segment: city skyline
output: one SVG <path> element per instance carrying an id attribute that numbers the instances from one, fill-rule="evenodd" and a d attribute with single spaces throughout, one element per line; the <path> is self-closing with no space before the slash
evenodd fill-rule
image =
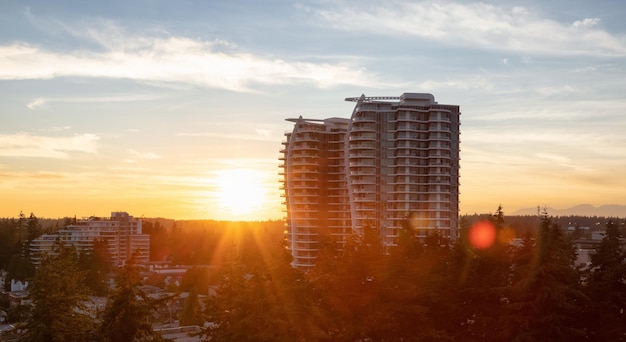
<path id="1" fill-rule="evenodd" d="M 625 110 L 626 10 L 618 1 L 496 2 L 445 1 L 406 2 L 280 1 L 262 4 L 253 1 L 208 3 L 151 1 L 101 3 L 28 1 L 0 3 L 0 217 L 32 212 L 41 217 L 104 215 L 123 209 L 135 216 L 183 219 L 263 220 L 282 218 L 278 161 L 284 133 L 292 128 L 285 118 L 302 116 L 309 119 L 349 118 L 353 104 L 343 101 L 346 97 L 394 95 L 405 92 L 432 93 L 439 103 L 455 103 L 461 107 L 460 213 L 493 212 L 500 203 L 506 212 L 543 205 L 560 209 L 582 204 L 626 204 L 626 181 L 620 171 L 626 170 Z"/>

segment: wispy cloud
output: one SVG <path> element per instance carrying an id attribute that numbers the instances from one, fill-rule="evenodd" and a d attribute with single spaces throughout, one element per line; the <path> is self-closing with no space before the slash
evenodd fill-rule
<path id="1" fill-rule="evenodd" d="M 97 153 L 97 143 L 100 137 L 93 134 L 76 134 L 72 136 L 38 136 L 27 133 L 16 133 L 14 134 L 0 135 L 0 156 L 9 157 L 33 157 L 63 159 L 69 158 L 69 152 Z"/>
<path id="2" fill-rule="evenodd" d="M 445 80 L 430 80 L 420 83 L 417 88 L 420 89 L 424 89 L 429 91 L 433 91 L 441 89 L 460 89 L 464 90 L 475 89 L 491 90 L 494 89 L 494 85 L 492 81 L 481 75 L 462 75 L 453 78 L 449 78 Z"/>
<path id="3" fill-rule="evenodd" d="M 328 87 L 346 84 L 373 85 L 377 81 L 361 67 L 348 62 L 337 61 L 320 63 L 282 59 L 242 52 L 219 41 L 206 41 L 180 36 L 171 36 L 164 34 L 136 35 L 110 24 L 82 28 L 84 37 L 89 43 L 98 45 L 99 49 L 87 50 L 83 49 L 63 52 L 23 42 L 0 46 L 0 79 L 50 79 L 60 77 L 83 77 L 131 79 L 144 82 L 178 83 L 240 91 L 252 91 L 255 85 L 279 85 L 299 83 L 308 83 L 320 87 Z M 28 104 L 34 108 L 40 104 L 35 101 Z"/>
<path id="4" fill-rule="evenodd" d="M 205 137 L 227 139 L 241 140 L 260 141 L 264 141 L 275 142 L 277 137 L 270 136 L 268 131 L 261 130 L 257 130 L 255 135 L 235 134 L 213 133 L 193 133 L 187 132 L 177 133 L 176 136 L 185 137 Z"/>
<path id="5" fill-rule="evenodd" d="M 133 149 L 128 149 L 127 152 L 133 157 L 125 160 L 125 162 L 130 163 L 134 163 L 138 161 L 139 160 L 154 160 L 159 159 L 162 157 L 161 156 L 153 152 L 139 152 Z"/>
<path id="6" fill-rule="evenodd" d="M 565 156 L 561 155 L 554 154 L 548 153 L 536 153 L 535 155 L 536 157 L 549 160 L 559 164 L 565 165 L 569 165 L 571 163 L 571 159 Z"/>
<path id="7" fill-rule="evenodd" d="M 385 35 L 399 35 L 412 36 L 437 41 L 447 45 L 456 45 L 503 51 L 508 51 L 534 55 L 560 55 L 626 56 L 626 37 L 614 35 L 600 28 L 601 18 L 581 18 L 571 23 L 566 23 L 547 18 L 524 7 L 504 7 L 480 2 L 464 4 L 447 1 L 389 1 L 383 3 L 377 2 L 373 5 L 361 4 L 357 7 L 348 2 L 340 2 L 340 5 L 322 9 L 310 9 L 325 23 L 339 29 Z"/>
<path id="8" fill-rule="evenodd" d="M 45 104 L 45 100 L 42 98 L 37 98 L 30 102 L 25 106 L 32 110 L 33 110 L 44 105 Z"/>
<path id="9" fill-rule="evenodd" d="M 151 101 L 159 98 L 162 96 L 150 94 L 135 94 L 133 95 L 122 95 L 100 96 L 76 97 L 56 97 L 52 98 L 48 97 L 39 97 L 26 104 L 29 109 L 34 110 L 49 104 L 60 103 L 101 103 L 124 102 Z"/>
<path id="10" fill-rule="evenodd" d="M 54 127 L 44 128 L 43 128 L 38 131 L 47 132 L 56 132 L 65 131 L 71 129 L 71 126 L 52 126 Z"/>

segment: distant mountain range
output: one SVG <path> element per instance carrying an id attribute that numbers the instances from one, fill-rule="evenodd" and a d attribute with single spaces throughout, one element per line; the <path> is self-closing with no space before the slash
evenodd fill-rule
<path id="1" fill-rule="evenodd" d="M 617 205 L 613 204 L 609 205 L 603 205 L 598 207 L 588 204 L 582 204 L 566 209 L 561 209 L 547 208 L 547 211 L 550 216 L 588 216 L 611 217 L 626 217 L 626 205 Z M 529 208 L 520 209 L 514 212 L 513 215 L 537 215 L 537 207 Z M 543 207 L 541 209 L 543 212 Z"/>

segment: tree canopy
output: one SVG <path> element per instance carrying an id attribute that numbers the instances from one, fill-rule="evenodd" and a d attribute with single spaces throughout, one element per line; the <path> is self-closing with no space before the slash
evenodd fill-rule
<path id="1" fill-rule="evenodd" d="M 88 294 L 89 290 L 85 284 L 85 273 L 79 270 L 77 251 L 72 247 L 57 243 L 51 254 L 44 258 L 33 279 L 30 289 L 30 296 L 33 305 L 32 314 L 26 326 L 27 332 L 26 341 L 40 342 L 55 341 L 89 341 L 93 336 L 95 325 L 94 320 L 88 314 L 87 303 L 89 299 Z"/>

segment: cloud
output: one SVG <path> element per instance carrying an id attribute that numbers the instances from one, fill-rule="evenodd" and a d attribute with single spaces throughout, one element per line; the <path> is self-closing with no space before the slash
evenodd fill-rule
<path id="1" fill-rule="evenodd" d="M 443 1 L 429 1 L 415 2 L 394 1 L 381 4 L 355 6 L 349 3 L 331 8 L 311 10 L 325 23 L 339 29 L 370 34 L 410 36 L 437 41 L 447 45 L 470 47 L 535 55 L 565 56 L 570 55 L 611 56 L 626 56 L 626 39 L 622 36 L 616 36 L 596 27 L 600 22 L 600 18 L 584 18 L 573 23 L 564 23 L 545 17 L 521 7 L 508 8 L 479 2 L 466 4 Z"/>
<path id="2" fill-rule="evenodd" d="M 586 19 L 575 21 L 572 25 L 573 27 L 578 28 L 590 28 L 596 26 L 602 21 L 598 18 L 584 18 Z"/>
<path id="3" fill-rule="evenodd" d="M 30 102 L 26 105 L 29 109 L 33 110 L 44 105 L 45 104 L 45 100 L 42 98 L 38 98 Z"/>
<path id="4" fill-rule="evenodd" d="M 185 132 L 177 133 L 176 136 L 185 137 L 204 137 L 225 139 L 257 141 L 274 142 L 276 141 L 276 137 L 264 134 L 263 130 L 256 130 L 257 135 L 236 134 L 216 133 L 199 133 Z"/>
<path id="5" fill-rule="evenodd" d="M 126 151 L 134 157 L 130 159 L 125 159 L 125 162 L 130 163 L 134 163 L 138 161 L 136 160 L 154 160 L 159 159 L 162 157 L 161 156 L 157 154 L 152 152 L 147 152 L 143 153 L 132 149 L 128 149 L 128 151 Z"/>
<path id="6" fill-rule="evenodd" d="M 251 92 L 254 85 L 279 85 L 299 83 L 308 83 L 322 88 L 348 84 L 372 85 L 377 82 L 362 68 L 349 63 L 333 62 L 316 63 L 304 61 L 293 61 L 241 52 L 234 47 L 219 41 L 204 41 L 181 36 L 155 35 L 134 35 L 110 24 L 105 26 L 89 27 L 78 31 L 85 32 L 82 38 L 99 46 L 98 50 L 77 50 L 62 52 L 23 42 L 0 46 L 0 80 L 33 79 L 49 79 L 61 77 L 83 77 L 129 79 L 153 83 L 179 83 L 197 86 Z M 35 101 L 31 103 L 34 107 L 39 104 Z"/>
<path id="7" fill-rule="evenodd" d="M 553 154 L 547 153 L 536 153 L 535 156 L 539 158 L 545 159 L 561 164 L 567 164 L 571 163 L 571 159 L 567 157 L 560 155 Z"/>
<path id="8" fill-rule="evenodd" d="M 0 156 L 7 157 L 35 157 L 44 158 L 65 159 L 69 158 L 68 152 L 97 153 L 97 143 L 100 137 L 93 134 L 76 134 L 72 136 L 59 137 L 45 136 L 37 136 L 26 133 L 16 133 L 14 134 L 0 135 Z"/>
<path id="9" fill-rule="evenodd" d="M 270 137 L 272 136 L 270 131 L 266 129 L 256 128 L 258 129 L 255 129 L 256 134 L 265 137 Z"/>
<path id="10" fill-rule="evenodd" d="M 40 129 L 40 131 L 45 132 L 54 132 L 65 131 L 71 129 L 71 126 L 52 126 L 54 127 L 44 128 Z"/>
<path id="11" fill-rule="evenodd" d="M 482 75 L 462 75 L 444 80 L 429 80 L 421 83 L 416 87 L 419 89 L 424 89 L 429 91 L 433 91 L 441 89 L 457 89 L 468 90 L 473 89 L 494 90 L 494 83 L 486 77 Z"/>

